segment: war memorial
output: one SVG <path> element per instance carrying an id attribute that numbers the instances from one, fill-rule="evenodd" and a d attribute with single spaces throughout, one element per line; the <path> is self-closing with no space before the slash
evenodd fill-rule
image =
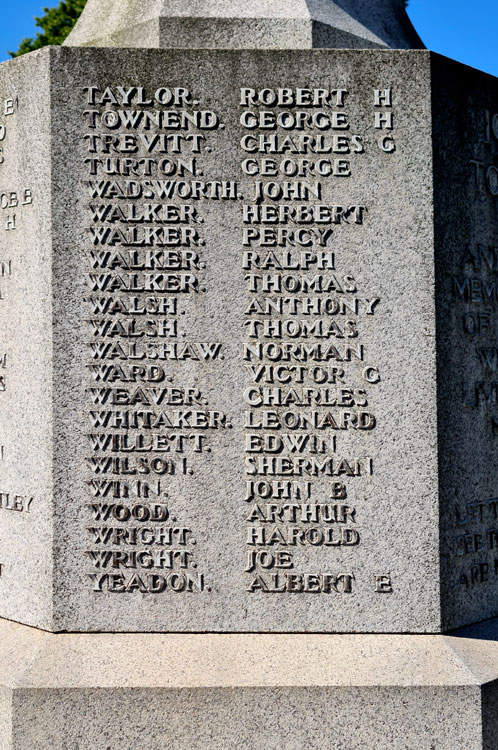
<path id="1" fill-rule="evenodd" d="M 498 84 L 495 78 L 425 50 L 399 0 L 90 0 L 64 47 L 48 47 L 0 66 L 0 750 L 361 750 L 498 750 L 498 116 Z"/>

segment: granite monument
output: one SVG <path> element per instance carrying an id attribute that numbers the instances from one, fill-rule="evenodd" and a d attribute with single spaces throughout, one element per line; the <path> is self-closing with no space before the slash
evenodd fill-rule
<path id="1" fill-rule="evenodd" d="M 498 353 L 496 334 L 498 271 L 498 85 L 494 78 L 424 50 L 400 0 L 309 0 L 206 3 L 168 0 L 91 0 L 63 48 L 48 48 L 0 65 L 0 608 L 4 678 L 0 716 L 1 749 L 130 750 L 177 748 L 402 748 L 436 750 L 498 748 L 496 622 L 498 614 Z"/>

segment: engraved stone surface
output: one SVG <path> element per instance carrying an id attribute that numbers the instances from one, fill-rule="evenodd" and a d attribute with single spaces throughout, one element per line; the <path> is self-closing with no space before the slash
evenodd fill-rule
<path id="1" fill-rule="evenodd" d="M 284 750 L 362 750 L 366 747 L 384 750 L 495 750 L 498 740 L 496 713 L 498 666 L 497 621 L 450 636 L 378 635 L 267 635 L 49 634 L 0 620 L 0 657 L 3 671 L 0 680 L 0 741 L 2 750 L 128 750 L 135 748 L 163 750 L 167 745 L 181 750 L 204 749 Z"/>
<path id="2" fill-rule="evenodd" d="M 441 632 L 498 615 L 498 408 L 497 281 L 498 121 L 496 80 L 423 50 L 400 0 L 255 0 L 251 3 L 160 0 L 91 0 L 65 48 L 43 50 L 0 66 L 0 616 L 55 632 L 50 634 L 0 618 L 0 750 L 215 750 L 302 750 L 497 750 L 498 618 L 440 636 Z"/>
<path id="3" fill-rule="evenodd" d="M 496 439 L 498 430 L 495 334 L 498 173 L 493 160 L 498 136 L 496 80 L 424 51 L 115 50 L 66 48 L 43 51 L 0 67 L 1 352 L 0 357 L 0 520 L 0 616 L 57 631 L 438 632 L 490 617 L 498 612 Z"/>
<path id="4" fill-rule="evenodd" d="M 80 20 L 65 42 L 68 46 L 248 49 L 261 48 L 288 49 L 311 48 L 387 48 L 407 49 L 424 47 L 406 13 L 404 0 L 253 0 L 249 3 L 244 0 L 88 0 Z"/>

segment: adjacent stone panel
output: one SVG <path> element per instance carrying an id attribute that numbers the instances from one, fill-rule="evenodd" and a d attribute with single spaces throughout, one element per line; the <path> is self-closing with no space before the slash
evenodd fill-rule
<path id="1" fill-rule="evenodd" d="M 0 595 L 2 616 L 47 628 L 52 626 L 52 527 L 53 519 L 52 454 L 52 306 L 50 173 L 51 153 L 49 86 L 49 53 L 43 52 L 0 66 Z"/>
<path id="2" fill-rule="evenodd" d="M 435 208 L 438 338 L 439 439 L 442 547 L 443 618 L 445 627 L 453 627 L 480 618 L 492 617 L 496 613 L 498 574 L 498 498 L 497 487 L 498 465 L 497 317 L 498 229 L 498 122 L 495 79 L 437 56 L 433 62 Z"/>

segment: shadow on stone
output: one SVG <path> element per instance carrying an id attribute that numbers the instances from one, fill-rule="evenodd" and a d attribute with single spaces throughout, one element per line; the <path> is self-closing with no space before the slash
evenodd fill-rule
<path id="1" fill-rule="evenodd" d="M 369 0 L 333 0 L 333 5 L 360 25 L 366 30 L 380 39 L 387 41 L 387 45 L 391 47 L 399 46 L 420 49 L 425 47 L 422 41 L 416 32 L 407 14 L 403 0 L 377 0 L 373 2 Z M 323 0 L 306 0 L 311 13 L 324 6 Z M 349 45 L 355 48 L 359 46 L 357 42 Z M 346 44 L 337 44 L 337 46 L 349 46 Z M 366 41 L 363 35 L 361 35 L 362 42 Z M 363 48 L 371 48 L 366 43 Z M 399 40 L 403 40 L 402 45 Z"/>

